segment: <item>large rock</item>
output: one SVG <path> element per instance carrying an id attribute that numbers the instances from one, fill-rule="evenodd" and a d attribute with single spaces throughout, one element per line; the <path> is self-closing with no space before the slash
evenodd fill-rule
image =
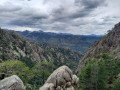
<path id="1" fill-rule="evenodd" d="M 71 90 L 75 90 L 73 89 L 78 87 L 78 84 L 79 80 L 77 76 L 72 74 L 72 71 L 66 66 L 61 66 L 61 67 L 57 69 L 50 75 L 45 83 L 39 90 L 65 90 L 63 89 Z"/>
<path id="2" fill-rule="evenodd" d="M 54 84 L 50 83 L 45 83 L 43 87 L 40 88 L 40 90 L 54 90 Z"/>
<path id="3" fill-rule="evenodd" d="M 80 87 L 79 86 L 79 78 L 75 75 L 73 75 L 72 80 L 72 84 L 74 88 Z"/>
<path id="4" fill-rule="evenodd" d="M 25 89 L 24 85 L 22 81 L 18 76 L 14 75 L 10 77 L 8 77 L 0 81 L 0 90 L 25 90 Z"/>

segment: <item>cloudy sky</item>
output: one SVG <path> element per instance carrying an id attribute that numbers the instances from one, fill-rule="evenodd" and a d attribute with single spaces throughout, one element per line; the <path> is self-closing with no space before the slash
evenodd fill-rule
<path id="1" fill-rule="evenodd" d="M 0 27 L 7 29 L 18 30 L 22 30 L 20 31 L 27 30 L 33 31 L 36 30 L 41 30 L 47 32 L 65 33 L 80 34 L 84 35 L 93 34 L 97 34 L 99 35 L 104 34 L 113 27 L 116 23 L 120 22 L 120 0 L 0 0 Z"/>

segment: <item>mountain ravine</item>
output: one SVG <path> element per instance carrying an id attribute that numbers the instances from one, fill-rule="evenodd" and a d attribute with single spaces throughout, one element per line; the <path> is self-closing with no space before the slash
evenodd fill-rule
<path id="1" fill-rule="evenodd" d="M 3 62 L 1 61 L 12 60 L 22 60 L 27 59 L 29 63 L 31 61 L 37 63 L 37 62 L 46 61 L 50 61 L 56 64 L 56 66 L 59 66 L 63 64 L 70 66 L 72 68 L 76 68 L 79 61 L 82 55 L 81 53 L 76 52 L 69 49 L 57 47 L 54 47 L 47 45 L 47 47 L 38 46 L 38 45 L 31 43 L 27 41 L 21 36 L 17 34 L 17 33 L 13 31 L 9 31 L 9 32 L 5 30 L 1 29 L 0 30 L 0 61 Z"/>

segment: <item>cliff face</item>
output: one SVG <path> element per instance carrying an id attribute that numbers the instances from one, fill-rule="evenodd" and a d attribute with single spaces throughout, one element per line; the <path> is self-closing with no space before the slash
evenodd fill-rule
<path id="1" fill-rule="evenodd" d="M 108 32 L 109 33 L 104 36 L 105 37 L 100 38 L 100 40 L 94 43 L 96 44 L 92 45 L 84 56 L 80 61 L 79 63 L 78 70 L 77 69 L 78 73 L 84 66 L 86 62 L 87 61 L 93 58 L 98 58 L 99 59 L 100 54 L 107 53 L 108 53 L 114 57 L 115 59 L 119 60 L 120 58 L 120 23 L 119 23 L 115 25 L 113 29 Z"/>
<path id="2" fill-rule="evenodd" d="M 82 55 L 81 53 L 75 52 L 69 49 L 57 47 L 52 46 L 48 45 L 46 45 L 42 43 L 39 45 L 30 42 L 24 39 L 26 38 L 19 35 L 13 31 L 9 31 L 9 32 L 2 29 L 0 29 L 0 61 L 9 60 L 20 60 L 24 58 L 25 57 L 27 57 L 29 61 L 30 60 L 31 60 L 35 62 L 46 61 L 51 61 L 55 63 L 57 67 L 58 66 L 62 64 L 68 65 L 68 66 L 72 65 L 72 67 L 76 68 L 78 62 Z M 34 40 L 33 42 L 35 42 Z"/>

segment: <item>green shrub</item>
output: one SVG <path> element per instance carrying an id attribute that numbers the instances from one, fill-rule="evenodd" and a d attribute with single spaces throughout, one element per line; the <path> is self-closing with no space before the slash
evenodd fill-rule
<path id="1" fill-rule="evenodd" d="M 46 79 L 47 81 L 48 76 L 52 73 L 55 67 L 53 63 L 49 62 L 43 62 L 45 61 L 41 62 L 37 64 L 32 68 L 32 72 L 33 72 L 35 76 L 34 77 L 29 83 L 33 85 L 36 84 L 34 85 L 38 88 L 44 84 L 45 82 Z"/>
<path id="2" fill-rule="evenodd" d="M 25 84 L 31 79 L 33 78 L 34 74 L 33 75 L 31 70 L 28 69 L 30 68 L 26 66 L 23 62 L 19 61 L 14 61 L 10 60 L 12 61 L 5 61 L 1 63 L 0 64 L 0 73 L 4 73 L 7 75 L 5 76 L 17 75 L 22 79 Z"/>
<path id="3" fill-rule="evenodd" d="M 114 86 L 113 90 L 120 90 L 120 79 L 118 79 L 114 82 Z"/>
<path id="4" fill-rule="evenodd" d="M 21 55 L 20 61 L 21 61 L 27 65 L 25 66 L 29 66 L 27 67 L 31 68 L 35 65 L 35 61 L 34 63 L 30 58 L 26 57 L 22 57 Z"/>
<path id="5" fill-rule="evenodd" d="M 79 85 L 80 83 L 80 88 L 84 90 L 107 90 L 107 89 L 109 90 L 111 87 L 111 85 L 114 81 L 114 76 L 118 75 L 120 72 L 120 67 L 119 69 L 120 63 L 120 61 L 118 60 L 113 59 L 113 58 L 106 53 L 104 54 L 102 54 L 100 59 L 99 60 L 95 59 L 91 60 L 88 61 L 85 66 L 81 71 L 79 74 L 79 78 L 80 80 Z M 117 81 L 117 84 L 115 84 L 115 87 L 118 87 L 120 85 Z M 115 89 L 113 90 L 117 90 L 119 89 Z"/>

